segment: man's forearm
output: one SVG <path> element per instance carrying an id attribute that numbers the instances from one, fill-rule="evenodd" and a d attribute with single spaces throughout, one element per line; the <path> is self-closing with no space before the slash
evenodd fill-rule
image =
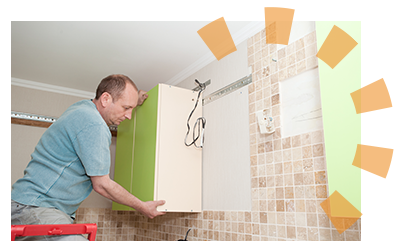
<path id="1" fill-rule="evenodd" d="M 159 215 L 165 214 L 165 212 L 157 212 L 157 206 L 163 205 L 166 201 L 152 201 L 144 202 L 139 199 L 130 193 L 125 189 L 117 183 L 110 179 L 108 175 L 103 176 L 92 176 L 91 178 L 94 190 L 101 195 L 116 202 L 133 208 L 144 215 L 151 219 Z"/>
<path id="2" fill-rule="evenodd" d="M 108 182 L 102 183 L 102 185 L 94 186 L 94 190 L 101 195 L 113 201 L 133 208 L 137 210 L 141 210 L 142 207 L 143 209 L 143 202 L 138 199 L 138 198 L 131 194 L 125 189 L 117 183 L 110 179 L 106 181 Z"/>

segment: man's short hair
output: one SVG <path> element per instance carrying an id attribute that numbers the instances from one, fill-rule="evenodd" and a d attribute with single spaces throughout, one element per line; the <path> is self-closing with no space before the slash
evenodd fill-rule
<path id="1" fill-rule="evenodd" d="M 119 99 L 125 89 L 127 83 L 131 84 L 138 92 L 138 88 L 130 78 L 124 75 L 118 74 L 113 74 L 115 75 L 110 75 L 103 79 L 101 81 L 97 88 L 96 92 L 96 96 L 95 98 L 97 101 L 104 92 L 105 92 L 109 93 L 112 97 L 113 98 L 113 102 Z"/>

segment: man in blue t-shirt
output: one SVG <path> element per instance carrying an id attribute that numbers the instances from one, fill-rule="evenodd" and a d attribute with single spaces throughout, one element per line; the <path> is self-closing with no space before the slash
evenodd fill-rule
<path id="1" fill-rule="evenodd" d="M 72 223 L 75 217 L 75 213 L 81 203 L 90 193 L 93 189 L 101 195 L 118 203 L 132 207 L 147 217 L 152 218 L 166 213 L 157 211 L 157 206 L 163 205 L 166 201 L 153 201 L 143 202 L 109 178 L 111 134 L 108 125 L 119 125 L 124 119 L 131 119 L 132 110 L 138 105 L 142 104 L 147 97 L 145 91 L 139 91 L 131 79 L 123 75 L 110 75 L 101 81 L 96 91 L 96 99 L 79 101 L 68 108 L 55 123 L 50 126 L 42 136 L 31 156 L 31 160 L 24 172 L 24 177 L 20 179 L 12 186 L 11 197 L 11 224 L 65 224 Z M 82 235 L 76 236 L 58 236 L 28 237 L 23 239 L 36 240 L 86 240 Z"/>

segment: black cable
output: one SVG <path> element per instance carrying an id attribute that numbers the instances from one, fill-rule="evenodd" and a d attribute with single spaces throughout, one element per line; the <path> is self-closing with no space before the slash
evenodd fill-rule
<path id="1" fill-rule="evenodd" d="M 201 127 L 203 132 L 204 131 L 206 123 L 206 119 L 203 117 L 201 117 L 197 119 L 193 128 L 193 141 L 189 144 L 187 144 L 187 137 L 190 131 L 190 127 L 189 123 L 190 119 L 194 112 L 197 107 L 201 94 L 205 89 L 206 87 L 204 83 L 199 83 L 197 79 L 195 79 L 196 83 L 198 84 L 200 88 L 195 105 L 193 109 L 189 115 L 187 122 L 187 126 L 188 130 L 186 134 L 184 144 L 189 147 L 194 144 L 194 146 L 198 148 L 202 148 L 202 142 L 200 146 L 197 145 L 196 142 L 199 138 L 201 134 Z M 196 132 L 196 127 L 198 127 L 198 133 L 196 137 L 195 130 Z M 204 141 L 204 134 L 201 139 L 203 143 Z"/>

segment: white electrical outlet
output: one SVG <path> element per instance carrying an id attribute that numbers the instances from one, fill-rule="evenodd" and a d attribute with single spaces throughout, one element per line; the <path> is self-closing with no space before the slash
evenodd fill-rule
<path id="1" fill-rule="evenodd" d="M 270 114 L 269 109 L 265 109 L 256 112 L 256 115 L 260 130 L 261 134 L 271 134 L 275 132 L 274 121 L 272 117 Z"/>

